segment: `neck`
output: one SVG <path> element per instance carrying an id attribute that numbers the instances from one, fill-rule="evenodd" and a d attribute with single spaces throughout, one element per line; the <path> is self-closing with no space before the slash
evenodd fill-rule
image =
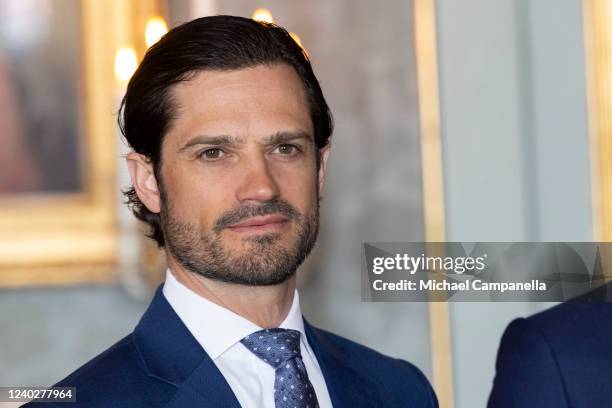
<path id="1" fill-rule="evenodd" d="M 182 284 L 200 296 L 241 316 L 263 328 L 271 328 L 278 327 L 287 316 L 293 301 L 295 286 L 295 275 L 286 281 L 276 285 L 262 286 L 250 286 L 224 282 L 207 278 L 186 269 L 174 260 L 172 256 L 167 256 L 169 267 L 174 277 Z"/>

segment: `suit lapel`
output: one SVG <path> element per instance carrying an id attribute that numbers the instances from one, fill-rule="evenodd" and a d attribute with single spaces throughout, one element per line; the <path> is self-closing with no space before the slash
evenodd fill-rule
<path id="1" fill-rule="evenodd" d="M 166 406 L 166 408 L 200 407 L 217 407 L 240 408 L 240 405 L 231 389 L 222 375 L 211 359 L 207 357 L 180 386 L 178 391 L 172 399 Z"/>
<path id="2" fill-rule="evenodd" d="M 340 347 L 327 336 L 304 320 L 304 325 L 308 341 L 316 356 L 322 371 L 333 406 L 338 407 L 378 407 L 383 405 L 375 386 L 366 376 L 354 369 L 347 351 Z"/>
<path id="3" fill-rule="evenodd" d="M 164 297 L 161 285 L 157 290 L 151 304 L 134 331 L 133 336 L 148 375 L 176 386 L 178 391 L 166 406 L 167 408 L 192 407 L 241 407 L 227 382 L 214 363 L 184 325 Z M 347 351 L 336 342 L 331 341 L 329 336 L 312 326 L 304 319 L 304 325 L 308 341 L 316 356 L 324 377 L 333 405 L 339 407 L 373 407 L 382 406 L 382 402 L 373 383 L 366 376 L 355 369 Z"/>
<path id="4" fill-rule="evenodd" d="M 144 365 L 148 375 L 174 385 L 179 389 L 167 406 L 169 408 L 190 406 L 205 407 L 240 407 L 234 394 L 223 376 L 214 363 L 173 310 L 162 293 L 162 285 L 158 288 L 150 305 L 135 329 L 133 335 Z"/>

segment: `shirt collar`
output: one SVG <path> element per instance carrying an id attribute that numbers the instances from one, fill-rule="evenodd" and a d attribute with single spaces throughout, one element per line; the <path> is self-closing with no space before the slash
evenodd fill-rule
<path id="1" fill-rule="evenodd" d="M 239 315 L 195 293 L 176 279 L 168 268 L 163 289 L 163 293 L 169 303 L 187 328 L 214 361 L 227 350 L 248 335 L 263 328 Z M 306 351 L 312 356 L 312 351 L 309 346 L 306 338 L 303 320 L 299 303 L 299 296 L 296 289 L 289 313 L 279 327 L 299 331 L 301 335 L 301 343 L 306 346 Z"/>

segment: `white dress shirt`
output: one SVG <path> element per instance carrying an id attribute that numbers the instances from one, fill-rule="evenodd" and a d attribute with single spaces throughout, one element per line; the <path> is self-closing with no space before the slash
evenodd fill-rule
<path id="1" fill-rule="evenodd" d="M 168 268 L 163 289 L 163 295 L 191 333 L 214 362 L 226 380 L 242 407 L 274 407 L 274 392 L 275 372 L 274 368 L 259 358 L 239 341 L 246 336 L 262 328 L 241 316 L 196 294 L 177 280 Z M 279 327 L 296 330 L 301 333 L 301 355 L 310 380 L 314 388 L 320 407 L 325 408 L 332 407 L 330 398 L 322 372 L 315 356 L 307 340 L 300 308 L 298 293 L 296 289 L 289 313 Z"/>

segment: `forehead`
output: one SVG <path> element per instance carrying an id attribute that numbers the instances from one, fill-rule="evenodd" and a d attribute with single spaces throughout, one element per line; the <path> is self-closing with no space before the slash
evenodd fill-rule
<path id="1" fill-rule="evenodd" d="M 170 132 L 178 142 L 196 133 L 219 134 L 228 134 L 246 137 L 255 135 L 268 136 L 272 133 L 280 131 L 291 131 L 302 130 L 312 135 L 312 126 L 305 89 L 298 75 L 290 65 L 284 64 L 260 65 L 243 69 L 223 71 L 199 71 L 191 78 L 174 86 L 171 92 L 172 101 L 177 109 Z"/>

